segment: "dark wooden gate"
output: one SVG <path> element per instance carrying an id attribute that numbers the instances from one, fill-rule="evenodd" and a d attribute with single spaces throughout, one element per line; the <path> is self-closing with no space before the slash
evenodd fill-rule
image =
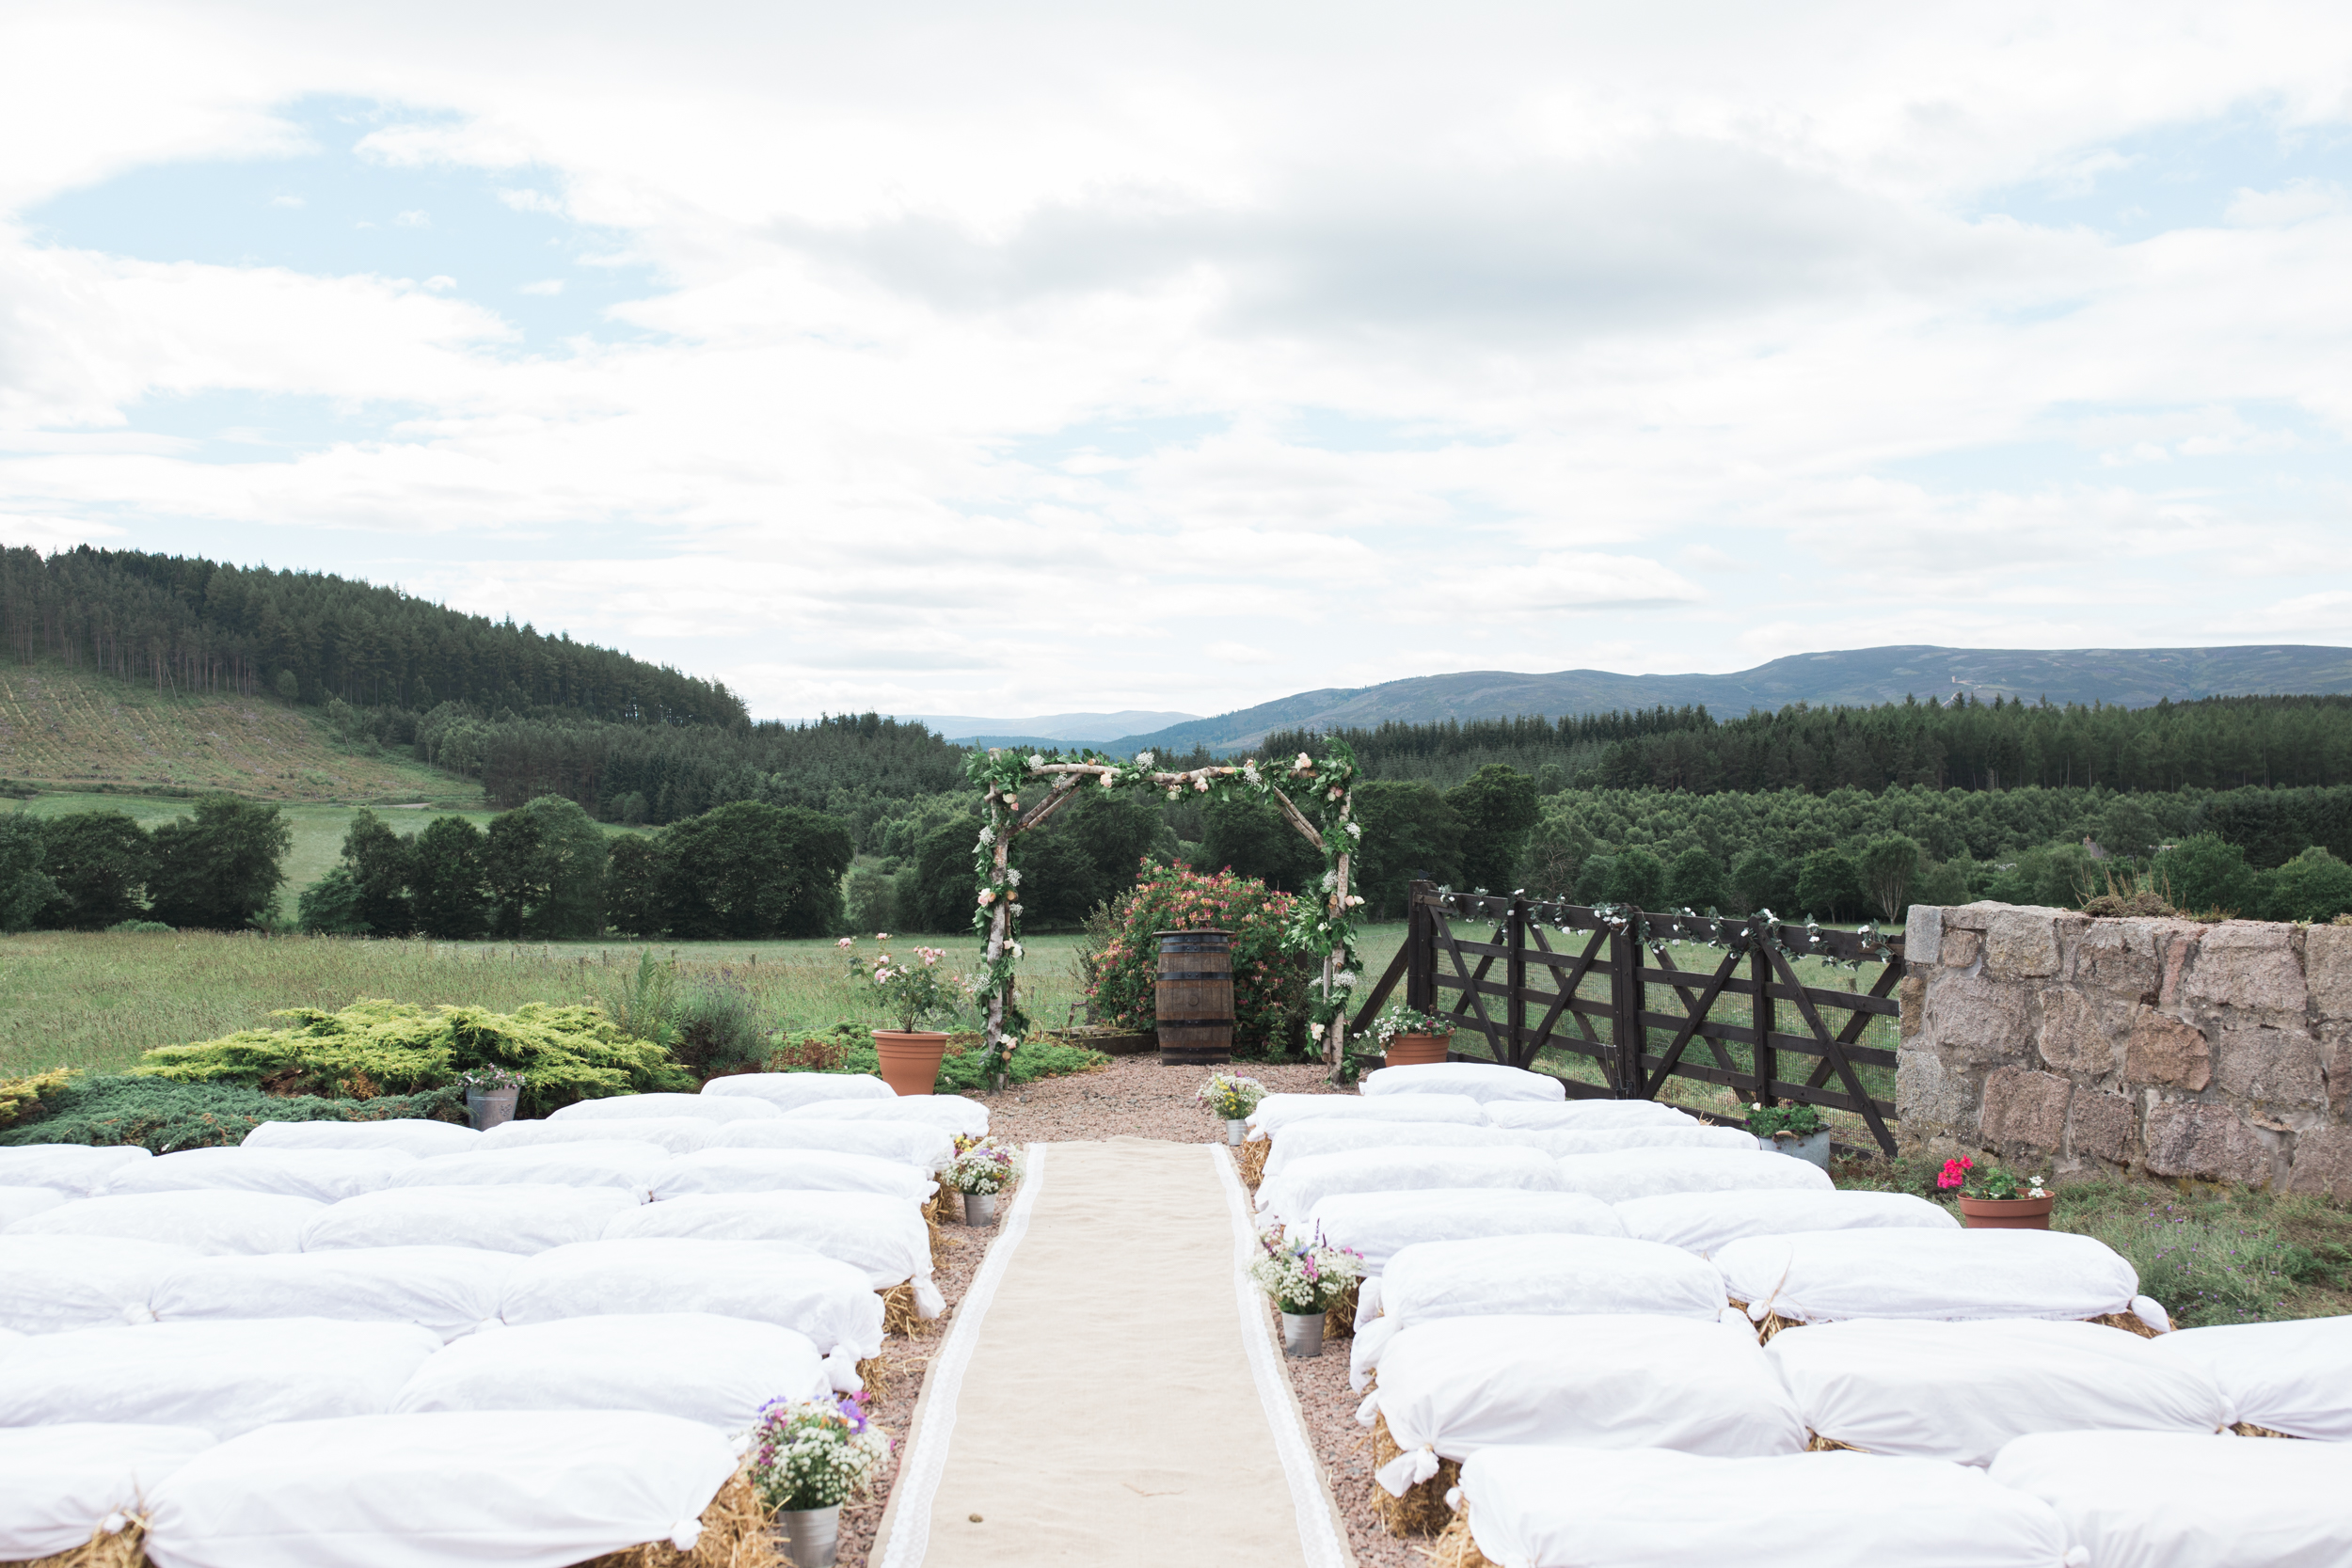
<path id="1" fill-rule="evenodd" d="M 1546 1051 L 1592 1058 L 1601 1070 L 1598 1085 L 1560 1073 L 1571 1096 L 1653 1100 L 1670 1076 L 1682 1076 L 1736 1088 L 1742 1101 L 1787 1100 L 1857 1114 L 1882 1150 L 1893 1155 L 1892 1050 L 1859 1043 L 1872 1018 L 1899 1015 L 1892 992 L 1904 973 L 1900 936 L 1878 939 L 1789 923 L 1638 911 L 1445 892 L 1417 881 L 1409 895 L 1407 939 L 1354 1020 L 1363 1030 L 1403 979 L 1407 1006 L 1452 1019 L 1457 1056 L 1475 1036 L 1488 1060 L 1539 1070 Z M 1867 991 L 1804 981 L 1793 959 L 1827 958 L 1878 969 Z M 1682 968 L 1669 942 L 1714 942 L 1723 950 L 1711 968 Z"/>

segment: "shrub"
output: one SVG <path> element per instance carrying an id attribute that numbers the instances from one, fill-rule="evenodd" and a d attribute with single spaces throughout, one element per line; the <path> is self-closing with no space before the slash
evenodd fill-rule
<path id="1" fill-rule="evenodd" d="M 519 1114 L 535 1117 L 580 1100 L 633 1092 L 692 1090 L 696 1083 L 659 1043 L 627 1036 L 596 1007 L 530 1003 L 506 1015 L 470 1006 L 422 1007 L 364 998 L 339 1012 L 294 1008 L 272 1016 L 296 1021 L 293 1028 L 244 1030 L 216 1039 L 149 1051 L 133 1075 L 192 1084 L 230 1084 L 284 1095 L 314 1094 L 336 1100 L 361 1100 L 453 1085 L 464 1071 L 496 1066 L 510 1069 L 523 1080 Z"/>
<path id="2" fill-rule="evenodd" d="M 74 1076 L 60 1088 L 40 1093 L 37 1113 L 0 1132 L 0 1146 L 59 1143 L 143 1146 L 159 1154 L 183 1148 L 233 1146 L 264 1121 L 365 1120 L 405 1118 L 464 1120 L 462 1087 L 437 1088 L 411 1095 L 390 1095 L 363 1100 L 270 1095 L 255 1088 L 220 1083 L 186 1083 L 131 1075 Z M 33 1081 L 18 1080 L 15 1085 L 0 1085 L 0 1105 L 6 1105 L 8 1089 Z"/>
<path id="3" fill-rule="evenodd" d="M 876 1075 L 880 1065 L 868 1024 L 844 1022 L 829 1030 L 779 1038 L 766 1065 L 770 1071 L 824 1071 Z M 1006 1070 L 1009 1083 L 1024 1084 L 1045 1078 L 1095 1070 L 1107 1065 L 1110 1058 L 1103 1053 L 1073 1045 L 1050 1034 L 1038 1033 L 1020 1042 L 1010 1054 Z M 934 1087 L 937 1093 L 968 1093 L 993 1087 L 987 1082 L 979 1034 L 952 1035 Z"/>
<path id="4" fill-rule="evenodd" d="M 667 1045 L 671 1056 L 701 1079 L 760 1069 L 768 1051 L 768 1026 L 749 990 L 723 971 L 718 977 L 695 980 L 687 987 L 677 1009 L 677 1021 Z"/>
<path id="5" fill-rule="evenodd" d="M 1153 1028 L 1158 931 L 1209 928 L 1232 931 L 1236 1046 L 1261 1050 L 1282 1037 L 1292 1019 L 1304 1014 L 1318 958 L 1284 950 L 1282 934 L 1294 899 L 1255 880 L 1227 873 L 1205 875 L 1182 867 L 1153 867 L 1112 905 L 1110 933 L 1093 960 L 1094 980 L 1088 992 L 1097 1021 L 1137 1030 Z"/>

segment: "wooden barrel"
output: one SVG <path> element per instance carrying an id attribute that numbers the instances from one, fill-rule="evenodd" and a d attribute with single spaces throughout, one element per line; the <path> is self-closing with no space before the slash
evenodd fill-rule
<path id="1" fill-rule="evenodd" d="M 1155 1022 L 1161 1065 L 1216 1065 L 1231 1060 L 1234 1012 L 1230 931 L 1199 929 L 1156 933 L 1159 948 L 1155 998 Z"/>

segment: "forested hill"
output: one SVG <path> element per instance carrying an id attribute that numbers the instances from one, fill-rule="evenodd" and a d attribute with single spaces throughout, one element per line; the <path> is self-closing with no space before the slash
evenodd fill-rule
<path id="1" fill-rule="evenodd" d="M 19 661 L 52 658 L 171 692 L 232 694 L 424 712 L 450 702 L 516 712 L 552 708 L 606 721 L 740 726 L 748 720 L 743 704 L 725 687 L 609 649 L 452 610 L 401 591 L 324 574 L 242 568 L 204 559 L 81 547 L 44 558 L 32 548 L 0 549 L 0 640 Z"/>

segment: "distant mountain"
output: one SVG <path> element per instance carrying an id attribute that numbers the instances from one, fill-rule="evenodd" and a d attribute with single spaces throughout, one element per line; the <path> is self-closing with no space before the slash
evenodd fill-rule
<path id="1" fill-rule="evenodd" d="M 1700 705 L 1723 718 L 1795 704 L 1864 705 L 1957 694 L 2138 707 L 2215 695 L 2352 694 L 2352 647 L 2261 645 L 2206 648 L 2042 650 L 1963 649 L 1914 645 L 1795 655 L 1735 673 L 1632 675 L 1585 669 L 1543 674 L 1471 672 L 1404 679 L 1360 689 L 1327 689 L 1296 694 L 1234 712 L 1122 736 L 1105 749 L 1123 755 L 1144 748 L 1184 752 L 1200 744 L 1220 751 L 1249 750 L 1272 731 L 1542 715 L 1554 718 L 1619 709 Z"/>
<path id="2" fill-rule="evenodd" d="M 919 715 L 896 715 L 901 722 L 920 722 L 946 739 L 974 743 L 1003 744 L 1040 741 L 1097 745 L 1129 735 L 1195 721 L 1200 717 L 1189 713 L 1126 710 L 1113 713 L 1069 713 L 1022 718 L 998 718 Z"/>

